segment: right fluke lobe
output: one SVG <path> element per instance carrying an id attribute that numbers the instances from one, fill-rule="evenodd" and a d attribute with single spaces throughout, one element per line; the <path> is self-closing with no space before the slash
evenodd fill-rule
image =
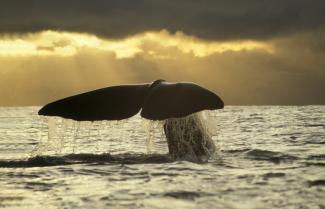
<path id="1" fill-rule="evenodd" d="M 224 107 L 224 104 L 220 97 L 214 93 L 196 84 L 192 83 L 169 83 L 163 81 L 151 88 L 142 107 L 141 116 L 148 119 L 155 120 L 161 120 L 171 118 L 177 118 L 184 117 L 190 114 L 204 110 L 209 110 L 220 109 Z"/>

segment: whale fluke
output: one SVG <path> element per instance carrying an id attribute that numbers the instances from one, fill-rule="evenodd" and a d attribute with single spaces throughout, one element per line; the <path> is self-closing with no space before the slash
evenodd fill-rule
<path id="1" fill-rule="evenodd" d="M 170 83 L 162 80 L 158 80 L 150 84 L 124 85 L 108 87 L 80 94 L 62 99 L 48 104 L 39 110 L 38 114 L 48 116 L 58 116 L 79 121 L 114 120 L 119 120 L 131 117 L 139 112 L 142 107 L 141 116 L 152 120 L 162 120 L 170 118 L 174 118 L 183 117 L 202 110 L 210 110 L 223 108 L 224 104 L 222 100 L 214 93 L 200 86 L 193 83 Z"/>
<path id="2" fill-rule="evenodd" d="M 146 93 L 149 88 L 150 84 L 141 84 L 139 85 L 128 85 L 114 86 L 100 89 L 80 94 L 62 99 L 48 104 L 39 110 L 38 114 L 48 116 L 58 116 L 69 119 L 80 121 L 112 120 L 119 120 L 128 118 L 138 113 L 142 106 L 143 100 L 145 99 Z"/>
<path id="3" fill-rule="evenodd" d="M 196 84 L 192 83 L 171 83 L 163 81 L 151 88 L 148 94 L 142 108 L 141 115 L 142 117 L 153 120 L 162 120 L 170 118 L 177 118 L 184 117 L 190 114 L 203 110 L 209 110 L 220 109 L 224 107 L 224 104 L 220 97 L 214 93 Z"/>

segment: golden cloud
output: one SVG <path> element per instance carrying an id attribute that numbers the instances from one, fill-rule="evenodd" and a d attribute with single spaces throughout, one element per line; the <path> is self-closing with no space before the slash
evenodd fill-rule
<path id="1" fill-rule="evenodd" d="M 13 56 L 73 56 L 85 49 L 98 50 L 104 52 L 114 53 L 117 59 L 130 58 L 142 53 L 145 53 L 159 59 L 163 59 L 170 56 L 170 53 L 160 49 L 174 48 L 186 54 L 192 54 L 197 57 L 205 57 L 217 53 L 222 53 L 230 51 L 238 52 L 239 51 L 262 50 L 268 53 L 274 53 L 274 48 L 270 43 L 249 40 L 239 41 L 225 41 L 221 42 L 211 41 L 207 41 L 190 36 L 180 32 L 172 34 L 165 30 L 157 32 L 147 32 L 139 34 L 122 39 L 103 39 L 91 34 L 54 31 L 49 30 L 43 32 L 11 36 L 4 36 L 0 37 L 0 56 L 4 57 Z M 149 46 L 157 46 L 152 48 Z"/>
<path id="2" fill-rule="evenodd" d="M 208 88 L 219 94 L 227 104 L 324 104 L 325 100 L 323 91 L 325 87 L 324 56 L 322 45 L 315 44 L 322 40 L 323 36 L 316 37 L 312 34 L 300 34 L 280 39 L 271 39 L 265 42 L 255 40 L 237 41 L 207 41 L 187 35 L 181 32 L 173 33 L 164 30 L 157 32 L 147 32 L 121 39 L 105 39 L 101 37 L 85 33 L 74 33 L 59 31 L 46 31 L 34 33 L 0 36 L 0 105 L 39 105 L 68 96 L 102 87 L 124 83 L 134 83 L 149 82 L 161 78 L 170 81 L 192 81 Z"/>

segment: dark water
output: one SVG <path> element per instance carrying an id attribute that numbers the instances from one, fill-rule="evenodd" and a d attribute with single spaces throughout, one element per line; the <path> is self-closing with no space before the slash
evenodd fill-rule
<path id="1" fill-rule="evenodd" d="M 249 106 L 247 107 L 227 107 L 223 110 L 216 112 L 217 124 L 209 124 L 216 127 L 217 133 L 213 138 L 218 148 L 217 155 L 206 163 L 196 163 L 170 159 L 167 155 L 167 146 L 159 125 L 148 123 L 137 117 L 121 122 L 102 122 L 78 124 L 58 119 L 49 120 L 50 132 L 46 120 L 35 115 L 39 107 L 0 108 L 0 208 L 174 208 L 316 208 L 325 209 L 325 106 L 282 107 L 274 106 Z M 148 136 L 153 140 L 146 140 Z"/>

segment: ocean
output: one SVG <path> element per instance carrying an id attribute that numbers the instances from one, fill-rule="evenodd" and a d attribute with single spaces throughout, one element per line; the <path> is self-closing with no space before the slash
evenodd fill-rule
<path id="1" fill-rule="evenodd" d="M 160 123 L 153 123 L 137 116 L 121 121 L 76 122 L 59 118 L 38 117 L 37 112 L 40 107 L 0 107 L 0 208 L 158 208 L 186 209 L 213 208 L 227 209 L 282 208 L 302 209 L 306 208 L 325 209 L 325 106 L 227 106 L 222 110 L 213 111 L 213 121 L 207 123 L 215 129 L 213 137 L 217 150 L 214 156 L 207 162 L 194 162 L 180 159 L 174 160 L 167 155 L 168 149 Z"/>

